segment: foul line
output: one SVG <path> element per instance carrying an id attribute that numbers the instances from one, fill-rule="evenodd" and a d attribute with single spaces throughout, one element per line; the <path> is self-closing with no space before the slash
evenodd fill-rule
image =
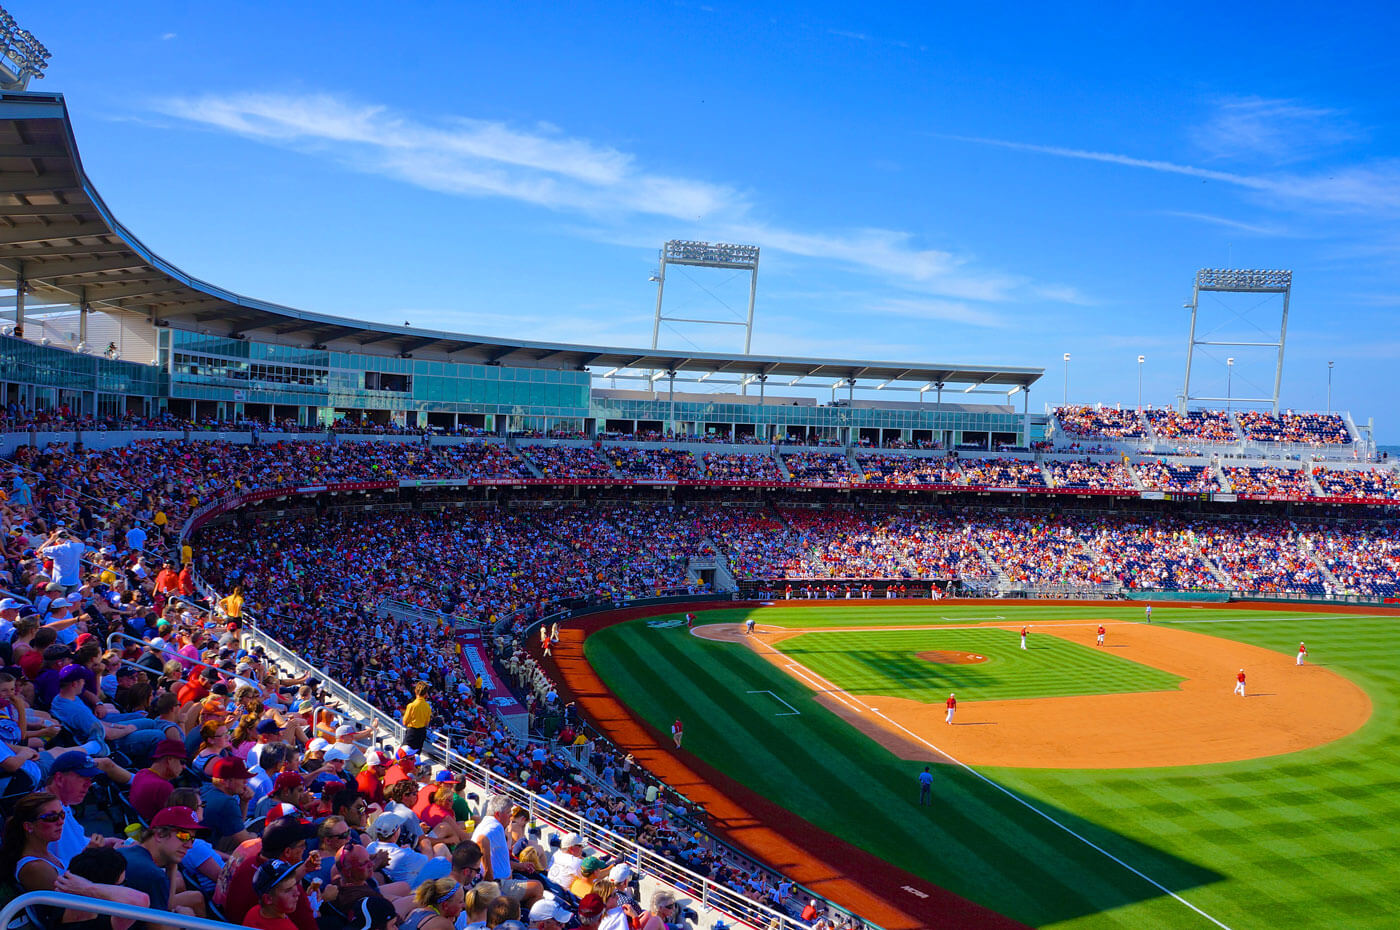
<path id="1" fill-rule="evenodd" d="M 825 685 L 814 679 L 821 677 L 797 664 L 789 664 L 786 669 L 812 686 L 819 693 L 826 693 L 847 707 L 855 713 L 859 714 L 863 711 L 846 697 L 847 693 L 829 681 Z M 774 650 L 774 654 L 781 654 Z"/>
<path id="2" fill-rule="evenodd" d="M 749 690 L 748 694 L 764 693 L 768 694 L 775 699 L 789 708 L 790 713 L 776 713 L 775 716 L 781 716 L 800 715 L 800 712 L 790 704 L 770 690 Z"/>
<path id="3" fill-rule="evenodd" d="M 1158 889 L 1223 930 L 1233 929 L 1182 897 L 1175 892 L 1037 807 L 1014 792 L 992 780 L 983 774 L 897 722 L 866 704 L 828 681 L 832 696 L 851 706 L 842 695 L 846 695 L 864 708 L 905 733 L 911 738 L 927 747 L 1023 806 L 1105 856 Z M 802 675 L 800 670 L 806 671 L 816 678 L 822 677 L 796 663 L 791 663 L 786 667 L 813 684 L 813 679 Z M 787 659 L 785 655 L 766 643 L 758 642 L 774 654 Z"/>
<path id="4" fill-rule="evenodd" d="M 942 620 L 951 622 L 960 621 L 972 622 L 998 620 L 1006 620 L 1005 616 L 998 615 L 987 617 L 942 617 Z"/>

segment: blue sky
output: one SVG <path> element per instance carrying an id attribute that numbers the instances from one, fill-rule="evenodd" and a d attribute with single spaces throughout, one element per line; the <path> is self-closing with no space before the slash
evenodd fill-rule
<path id="1" fill-rule="evenodd" d="M 670 237 L 746 242 L 762 247 L 755 352 L 1045 366 L 1048 375 L 1030 395 L 1033 407 L 1061 400 L 1068 351 L 1070 400 L 1136 403 L 1139 353 L 1145 403 L 1171 404 L 1182 385 L 1191 280 L 1198 267 L 1291 268 L 1296 272 L 1282 400 L 1298 410 L 1326 407 L 1327 360 L 1335 360 L 1332 405 L 1375 420 L 1380 441 L 1400 440 L 1394 364 L 1400 357 L 1400 160 L 1397 156 L 1397 13 L 1371 5 L 1134 8 L 1109 15 L 1094 7 L 795 4 L 401 4 L 386 22 L 384 4 L 45 4 L 16 0 L 7 7 L 54 52 L 49 76 L 32 87 L 66 94 L 87 170 L 117 215 L 153 249 L 189 272 L 244 293 L 322 312 L 503 336 L 639 346 L 649 343 L 656 248 Z M 700 273 L 668 279 L 668 311 L 730 319 L 744 308 L 744 281 Z M 1197 385 L 1225 393 L 1227 353 L 1236 355 L 1231 395 L 1267 393 L 1274 373 L 1269 352 L 1214 350 L 1197 358 Z M 1208 301 L 1210 337 L 1262 341 L 1277 321 L 1277 302 Z M 738 328 L 663 328 L 664 345 L 738 349 Z"/>

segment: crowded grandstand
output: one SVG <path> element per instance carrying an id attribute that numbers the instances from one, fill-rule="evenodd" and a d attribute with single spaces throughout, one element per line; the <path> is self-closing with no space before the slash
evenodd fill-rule
<path id="1" fill-rule="evenodd" d="M 0 334 L 0 531 L 5 542 L 0 599 L 0 887 L 24 906 L 13 927 L 212 927 L 200 919 L 274 930 L 546 928 L 861 928 L 865 918 L 798 884 L 616 744 L 568 698 L 550 648 L 578 616 L 644 602 L 685 605 L 796 600 L 1273 598 L 1362 604 L 1400 597 L 1400 472 L 1344 412 L 1062 405 L 1033 413 L 1028 396 L 1043 370 L 1011 365 L 973 366 L 579 346 L 395 327 L 304 312 L 229 294 L 175 269 L 118 225 L 83 174 L 62 97 L 18 95 L 0 121 L 10 143 L 0 173 L 27 179 L 0 197 L 0 265 L 14 277 L 14 322 Z M 26 295 L 50 309 L 25 316 Z M 617 390 L 619 371 L 643 389 Z"/>

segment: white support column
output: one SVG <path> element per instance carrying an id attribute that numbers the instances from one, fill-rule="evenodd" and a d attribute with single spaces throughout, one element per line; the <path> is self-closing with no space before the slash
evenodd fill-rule
<path id="1" fill-rule="evenodd" d="M 15 285 L 15 324 L 14 335 L 18 338 L 23 338 L 24 332 L 24 298 L 26 285 L 23 270 L 23 262 L 18 262 L 17 267 Z"/>

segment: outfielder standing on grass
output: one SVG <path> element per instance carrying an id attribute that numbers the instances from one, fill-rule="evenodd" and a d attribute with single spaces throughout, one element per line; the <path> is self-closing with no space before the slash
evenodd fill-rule
<path id="1" fill-rule="evenodd" d="M 1027 638 L 1029 630 L 1029 626 L 1025 625 L 1020 634 L 1020 647 L 1023 651 L 1027 649 Z"/>
<path id="2" fill-rule="evenodd" d="M 671 731 L 675 749 L 681 748 L 683 736 L 683 726 L 681 720 L 677 717 L 672 726 Z"/>
<path id="3" fill-rule="evenodd" d="M 1151 623 L 1151 618 L 1152 608 L 1149 603 L 1145 608 L 1145 619 L 1147 623 Z"/>

